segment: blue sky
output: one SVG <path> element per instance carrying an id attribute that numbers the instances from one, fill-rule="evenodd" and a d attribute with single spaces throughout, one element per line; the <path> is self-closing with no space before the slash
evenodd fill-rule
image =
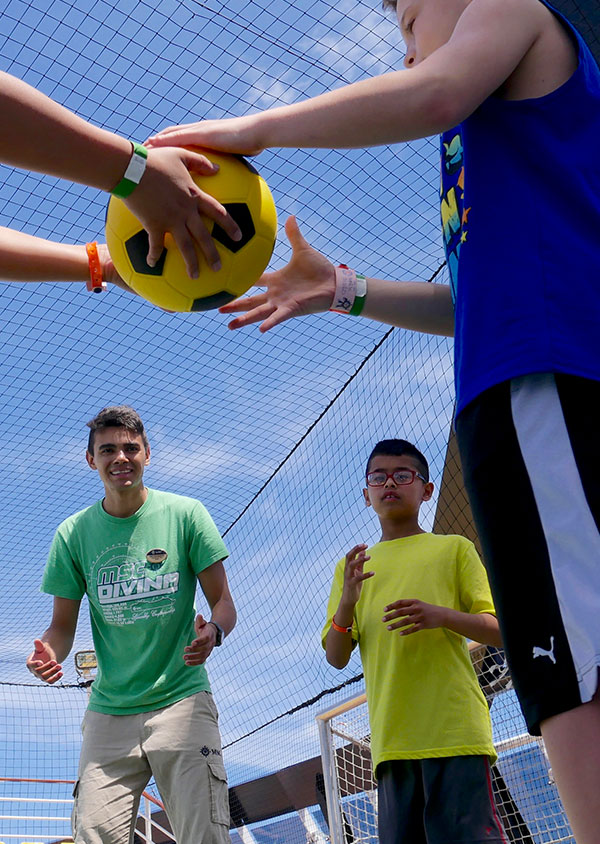
<path id="1" fill-rule="evenodd" d="M 313 707 L 243 742 L 240 737 L 297 704 L 359 672 L 357 658 L 341 673 L 326 665 L 318 642 L 333 565 L 352 544 L 377 539 L 376 523 L 361 503 L 361 476 L 366 455 L 377 438 L 399 435 L 412 439 L 430 456 L 434 480 L 440 481 L 453 401 L 450 342 L 394 331 L 385 339 L 386 327 L 336 315 L 302 318 L 261 337 L 255 328 L 231 334 L 220 314 L 168 315 L 118 290 L 92 297 L 77 285 L 7 285 L 0 287 L 1 362 L 0 467 L 4 588 L 0 597 L 0 757 L 2 769 L 16 776 L 74 776 L 83 693 L 34 687 L 22 663 L 49 620 L 52 599 L 37 592 L 52 532 L 61 520 L 101 496 L 97 478 L 84 463 L 85 422 L 106 404 L 131 403 L 146 422 L 154 453 L 146 480 L 153 486 L 202 499 L 230 546 L 229 574 L 240 617 L 237 630 L 207 665 L 219 707 L 231 783 L 281 768 L 318 753 Z M 227 4 L 211 0 L 121 0 L 117 3 L 6 0 L 0 13 L 0 68 L 21 77 L 91 121 L 139 141 L 168 124 L 201 118 L 234 115 L 291 102 L 402 64 L 401 42 L 392 20 L 372 4 L 358 0 L 236 0 Z M 350 151 L 267 151 L 255 162 L 272 189 L 281 222 L 296 213 L 307 238 L 327 255 L 375 277 L 428 280 L 443 261 L 438 225 L 437 139 L 397 147 Z M 0 224 L 57 240 L 79 242 L 102 237 L 106 197 L 96 191 L 0 166 Z M 237 517 L 329 404 L 330 408 L 239 521 Z M 282 230 L 270 266 L 281 267 L 290 254 Z M 92 645 L 83 611 L 75 648 Z M 380 346 L 346 389 L 341 388 L 381 340 Z M 424 513 L 424 524 L 431 525 L 434 503 Z M 70 661 L 65 680 L 76 681 Z"/>

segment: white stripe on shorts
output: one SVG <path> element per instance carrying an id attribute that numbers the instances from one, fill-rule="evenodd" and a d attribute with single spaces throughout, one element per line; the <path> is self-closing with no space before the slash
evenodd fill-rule
<path id="1" fill-rule="evenodd" d="M 511 380 L 511 405 L 513 419 L 521 452 L 530 480 L 547 544 L 557 597 L 577 676 L 582 703 L 589 702 L 597 688 L 597 671 L 600 664 L 600 535 L 586 499 L 572 449 L 553 374 L 525 375 Z M 552 643 L 539 642 L 539 647 L 552 652 Z M 589 408 L 582 408 L 580 412 L 590 412 Z"/>

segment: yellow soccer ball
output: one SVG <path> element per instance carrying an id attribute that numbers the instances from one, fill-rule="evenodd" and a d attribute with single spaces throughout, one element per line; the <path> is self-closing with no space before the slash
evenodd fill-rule
<path id="1" fill-rule="evenodd" d="M 168 310 L 181 312 L 202 311 L 220 307 L 238 297 L 256 283 L 268 265 L 275 244 L 277 223 L 276 209 L 268 186 L 252 165 L 243 157 L 202 151 L 209 159 L 221 167 L 215 176 L 190 175 L 199 187 L 216 198 L 227 210 L 242 231 L 242 239 L 236 242 L 230 239 L 221 227 L 209 218 L 205 221 L 219 251 L 222 267 L 217 273 L 211 270 L 199 252 L 199 278 L 191 279 L 187 274 L 182 256 L 170 234 L 165 237 L 165 247 L 155 267 L 147 266 L 148 236 L 140 223 L 120 199 L 111 196 L 106 215 L 106 242 L 116 269 L 125 282 L 141 296 L 156 305 Z"/>

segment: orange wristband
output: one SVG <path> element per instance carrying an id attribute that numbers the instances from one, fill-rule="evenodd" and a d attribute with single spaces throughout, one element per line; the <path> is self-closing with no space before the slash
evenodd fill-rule
<path id="1" fill-rule="evenodd" d="M 340 626 L 335 622 L 335 618 L 333 618 L 332 621 L 332 628 L 338 632 L 341 633 L 351 633 L 352 631 L 352 626 L 346 627 Z"/>
<path id="2" fill-rule="evenodd" d="M 87 290 L 91 292 L 98 293 L 105 291 L 107 287 L 106 283 L 103 279 L 102 269 L 98 253 L 97 242 L 91 242 L 86 244 L 86 251 L 88 256 L 88 260 L 90 277 L 86 284 Z"/>

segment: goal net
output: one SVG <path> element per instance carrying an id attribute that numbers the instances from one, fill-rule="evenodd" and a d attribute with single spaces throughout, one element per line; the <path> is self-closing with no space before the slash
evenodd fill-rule
<path id="1" fill-rule="evenodd" d="M 561 842 L 575 842 L 558 796 L 542 739 L 528 734 L 513 691 L 509 673 L 501 651 L 472 643 L 470 650 L 474 668 L 491 711 L 495 745 L 498 752 L 498 761 L 492 768 L 492 781 L 495 803 L 509 844 L 557 844 Z M 317 717 L 321 747 L 328 818 L 332 844 L 374 844 L 378 841 L 377 824 L 378 813 L 376 783 L 371 765 L 370 732 L 366 695 L 362 692 L 322 712 Z"/>

